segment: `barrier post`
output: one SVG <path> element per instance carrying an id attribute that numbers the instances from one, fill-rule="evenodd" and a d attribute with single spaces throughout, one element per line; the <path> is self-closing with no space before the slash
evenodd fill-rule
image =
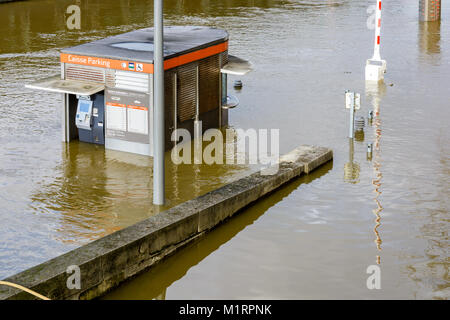
<path id="1" fill-rule="evenodd" d="M 375 81 L 377 82 L 384 79 L 384 73 L 386 73 L 386 61 L 381 59 L 380 51 L 381 41 L 381 18 L 382 2 L 381 0 L 377 0 L 376 10 L 375 25 L 374 53 L 372 58 L 366 61 L 365 76 L 366 81 Z"/>

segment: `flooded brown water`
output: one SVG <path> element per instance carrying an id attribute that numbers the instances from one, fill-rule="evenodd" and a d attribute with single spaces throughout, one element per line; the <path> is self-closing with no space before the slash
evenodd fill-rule
<path id="1" fill-rule="evenodd" d="M 274 298 L 310 299 L 315 298 L 450 298 L 449 278 L 450 140 L 449 118 L 450 48 L 450 7 L 443 6 L 441 23 L 419 23 L 418 18 L 418 1 L 390 0 L 384 6 L 381 55 L 389 63 L 384 87 L 366 89 L 364 81 L 364 61 L 372 55 L 373 31 L 367 28 L 369 0 L 249 1 L 189 1 L 165 0 L 166 24 L 216 26 L 230 32 L 230 53 L 250 59 L 256 70 L 241 79 L 245 85 L 239 93 L 230 88 L 242 103 L 230 113 L 230 124 L 236 128 L 280 128 L 280 153 L 287 152 L 301 144 L 313 144 L 333 148 L 335 160 L 311 175 L 297 180 L 258 203 L 150 271 L 123 285 L 106 297 L 123 299 Z M 79 1 L 82 14 L 81 31 L 66 31 L 64 11 L 73 1 L 34 0 L 0 5 L 0 136 L 0 278 L 13 274 L 157 213 L 151 204 L 151 159 L 115 152 L 76 142 L 67 145 L 60 142 L 61 99 L 56 95 L 23 89 L 24 83 L 59 72 L 58 51 L 65 47 L 152 25 L 152 1 Z M 167 161 L 167 190 L 168 206 L 190 199 L 246 174 L 250 169 L 245 166 L 176 166 Z M 366 116 L 371 109 L 377 114 L 372 125 L 366 125 L 364 137 L 358 135 L 352 144 L 347 140 L 348 115 L 342 99 L 346 88 L 362 93 L 362 106 L 357 115 Z M 381 290 L 368 290 L 366 268 L 376 263 L 381 267 Z M 367 142 L 374 144 L 373 160 L 366 160 Z"/>

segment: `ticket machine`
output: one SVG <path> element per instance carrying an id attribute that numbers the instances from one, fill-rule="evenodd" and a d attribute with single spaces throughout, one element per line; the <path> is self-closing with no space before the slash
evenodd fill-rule
<path id="1" fill-rule="evenodd" d="M 104 133 L 104 95 L 101 93 L 90 96 L 77 96 L 78 102 L 75 120 L 75 124 L 78 129 L 79 141 L 103 145 L 105 144 Z"/>

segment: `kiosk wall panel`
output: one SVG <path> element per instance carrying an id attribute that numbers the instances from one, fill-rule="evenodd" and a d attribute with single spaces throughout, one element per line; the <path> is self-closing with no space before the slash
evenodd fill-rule
<path id="1" fill-rule="evenodd" d="M 219 79 L 220 73 L 219 58 L 218 54 L 199 61 L 199 82 L 200 114 L 210 111 L 219 107 L 218 103 L 219 99 Z"/>

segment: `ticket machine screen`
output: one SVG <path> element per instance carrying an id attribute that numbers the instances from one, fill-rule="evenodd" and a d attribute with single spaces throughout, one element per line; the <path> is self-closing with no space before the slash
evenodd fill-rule
<path id="1" fill-rule="evenodd" d="M 86 101 L 80 100 L 80 112 L 88 113 L 90 109 L 90 105 L 93 103 L 90 101 Z"/>

